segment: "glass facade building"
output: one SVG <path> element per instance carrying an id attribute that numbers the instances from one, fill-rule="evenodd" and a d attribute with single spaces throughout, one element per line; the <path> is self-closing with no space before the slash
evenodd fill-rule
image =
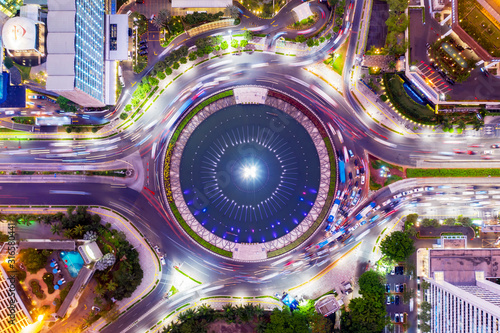
<path id="1" fill-rule="evenodd" d="M 425 280 L 431 283 L 428 293 L 428 299 L 431 305 L 431 320 L 430 324 L 432 333 L 495 333 L 500 332 L 500 287 L 496 284 L 484 279 L 483 272 L 476 272 L 476 279 L 475 283 L 457 284 L 452 284 L 447 282 L 442 279 L 442 272 L 434 272 L 435 279 L 430 278 Z"/>
<path id="2" fill-rule="evenodd" d="M 104 0 L 76 0 L 75 30 L 75 87 L 102 102 L 104 101 L 104 50 L 105 46 L 104 35 L 105 25 Z"/>

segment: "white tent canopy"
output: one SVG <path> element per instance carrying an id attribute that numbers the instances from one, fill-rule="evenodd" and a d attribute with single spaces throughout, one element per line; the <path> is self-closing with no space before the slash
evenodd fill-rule
<path id="1" fill-rule="evenodd" d="M 226 7 L 233 4 L 233 0 L 172 0 L 172 8 L 221 8 Z"/>
<path id="2" fill-rule="evenodd" d="M 309 17 L 313 15 L 308 2 L 305 2 L 298 6 L 293 9 L 293 10 L 297 16 L 297 20 L 300 21 Z"/>

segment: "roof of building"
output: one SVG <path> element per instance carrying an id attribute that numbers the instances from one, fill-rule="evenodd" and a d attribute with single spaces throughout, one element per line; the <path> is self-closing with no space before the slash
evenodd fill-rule
<path id="1" fill-rule="evenodd" d="M 315 304 L 315 309 L 316 307 L 317 312 L 324 316 L 327 316 L 337 311 L 340 307 L 340 306 L 334 295 L 326 295 L 318 300 Z"/>
<path id="2" fill-rule="evenodd" d="M 307 2 L 305 2 L 294 8 L 293 11 L 297 16 L 297 20 L 300 21 L 309 17 L 313 15 L 313 14 L 310 8 L 310 4 Z"/>
<path id="3" fill-rule="evenodd" d="M 47 2 L 49 13 L 50 11 L 61 10 L 75 10 L 76 8 L 76 1 L 60 0 L 48 0 Z"/>
<path id="4" fill-rule="evenodd" d="M 75 76 L 68 75 L 64 76 L 60 75 L 49 75 L 47 76 L 46 85 L 46 90 L 57 91 L 73 90 L 74 84 Z M 48 54 L 47 60 L 47 64 L 49 61 L 49 59 L 53 56 L 49 55 Z"/>
<path id="5" fill-rule="evenodd" d="M 49 33 L 56 32 L 70 32 L 75 33 L 75 11 L 49 11 L 47 14 L 47 30 Z"/>
<path id="6" fill-rule="evenodd" d="M 103 257 L 103 255 L 99 247 L 95 241 L 94 242 L 90 242 L 85 244 L 78 247 L 79 252 L 84 260 L 86 264 L 97 261 Z"/>
<path id="7" fill-rule="evenodd" d="M 3 267 L 0 266 L 0 304 L 2 304 L 2 311 L 0 313 L 0 332 L 13 333 L 21 332 L 23 328 L 32 323 L 32 319 L 22 300 L 18 294 L 17 290 L 14 290 L 15 302 L 11 303 L 13 306 L 13 311 L 15 315 L 15 319 L 14 324 L 8 323 L 11 319 L 9 315 L 12 310 L 6 311 L 7 305 L 11 299 L 9 295 L 12 291 L 10 288 L 12 284 L 8 279 L 8 276 Z"/>
<path id="8" fill-rule="evenodd" d="M 74 68 L 74 55 L 68 54 L 52 54 L 47 57 L 46 68 L 48 73 L 55 73 L 52 75 L 70 76 L 74 76 L 75 73 Z"/>
<path id="9" fill-rule="evenodd" d="M 83 266 L 80 271 L 74 283 L 66 297 L 57 312 L 57 316 L 61 318 L 64 317 L 77 293 L 88 281 L 93 274 L 93 270 Z"/>
<path id="10" fill-rule="evenodd" d="M 42 249 L 59 250 L 74 251 L 76 247 L 75 245 L 75 241 L 65 240 L 56 240 L 34 239 L 24 241 L 19 241 L 19 249 L 23 249 L 32 248 L 40 250 Z"/>
<path id="11" fill-rule="evenodd" d="M 27 4 L 20 7 L 20 12 L 19 16 L 27 18 L 32 20 L 36 22 L 37 20 L 38 22 L 39 18 L 40 6 L 35 4 Z"/>
<path id="12" fill-rule="evenodd" d="M 34 21 L 24 17 L 14 17 L 7 21 L 3 27 L 2 32 L 2 40 L 5 48 L 11 50 L 30 50 L 35 48 L 36 42 L 36 26 Z"/>
<path id="13" fill-rule="evenodd" d="M 434 277 L 433 272 L 443 272 L 444 276 L 444 280 L 450 283 L 455 284 L 469 285 L 475 281 L 475 271 L 483 271 L 485 277 L 499 277 L 500 249 L 433 249 L 429 251 L 429 276 Z"/>
<path id="14" fill-rule="evenodd" d="M 220 8 L 224 8 L 228 6 L 233 4 L 233 0 L 172 0 L 172 8 L 215 8 L 213 7 Z"/>
<path id="15" fill-rule="evenodd" d="M 66 33 L 60 32 L 56 33 L 47 33 L 47 47 L 48 55 L 59 54 L 73 54 L 74 56 L 75 50 L 75 34 L 68 32 Z"/>
<path id="16" fill-rule="evenodd" d="M 106 44 L 105 48 L 106 56 L 105 58 L 109 60 L 126 60 L 128 57 L 128 39 L 129 41 L 128 32 L 128 16 L 124 14 L 117 14 L 113 15 L 108 15 L 107 17 L 109 25 L 116 24 L 116 37 L 114 37 L 115 45 L 115 50 L 110 49 L 110 47 L 112 40 L 110 33 L 110 26 L 107 25 L 106 30 Z"/>

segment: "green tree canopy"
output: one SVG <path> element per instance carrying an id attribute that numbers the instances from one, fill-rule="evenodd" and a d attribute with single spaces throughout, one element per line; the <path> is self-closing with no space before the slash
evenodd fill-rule
<path id="1" fill-rule="evenodd" d="M 28 272 L 34 274 L 47 265 L 47 260 L 51 252 L 46 250 L 38 251 L 33 248 L 29 248 L 20 251 L 20 256 L 21 260 L 24 264 Z"/>
<path id="2" fill-rule="evenodd" d="M 360 294 L 365 295 L 372 295 L 376 296 L 381 297 L 385 294 L 385 289 L 382 283 L 382 276 L 378 272 L 371 270 L 365 272 L 359 277 L 358 281 L 360 289 Z"/>
<path id="3" fill-rule="evenodd" d="M 414 240 L 412 240 L 408 234 L 400 231 L 396 231 L 389 235 L 380 243 L 380 247 L 382 254 L 397 262 L 401 262 L 406 260 L 415 250 L 414 244 Z"/>
<path id="4" fill-rule="evenodd" d="M 274 309 L 270 317 L 270 322 L 269 322 L 265 331 L 267 333 L 308 333 L 309 331 L 307 319 L 306 315 L 299 311 L 294 311 L 292 314 L 286 306 L 282 311 L 278 309 Z"/>

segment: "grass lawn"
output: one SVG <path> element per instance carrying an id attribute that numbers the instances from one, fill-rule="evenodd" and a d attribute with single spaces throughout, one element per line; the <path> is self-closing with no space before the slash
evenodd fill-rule
<path id="1" fill-rule="evenodd" d="M 459 5 L 459 17 L 461 20 L 460 26 L 480 44 L 484 48 L 491 54 L 496 57 L 500 56 L 500 31 L 487 15 L 482 11 L 484 10 L 480 4 L 476 3 L 472 3 L 469 1 L 464 1 L 465 5 Z"/>
<path id="2" fill-rule="evenodd" d="M 386 88 L 386 93 L 390 101 L 399 112 L 408 118 L 420 123 L 434 124 L 436 117 L 435 113 L 426 106 L 421 105 L 412 100 L 406 92 L 404 88 L 402 79 L 398 75 L 390 74 L 384 74 L 384 84 Z"/>
<path id="3" fill-rule="evenodd" d="M 339 55 L 335 60 L 333 64 L 333 70 L 339 74 L 340 75 L 342 75 L 343 70 L 345 62 L 345 57 L 347 50 L 347 49 L 349 42 L 349 38 L 347 38 L 340 48 L 335 51 L 335 53 Z"/>
<path id="4" fill-rule="evenodd" d="M 15 63 L 14 62 L 14 66 L 20 71 L 22 81 L 29 80 L 30 78 L 30 73 L 31 67 L 22 66 Z"/>
<path id="5" fill-rule="evenodd" d="M 500 169 L 494 168 L 489 168 L 459 169 L 461 168 L 453 169 L 412 169 L 408 168 L 406 172 L 408 178 L 429 177 L 489 177 L 487 176 L 496 177 L 500 177 Z"/>

